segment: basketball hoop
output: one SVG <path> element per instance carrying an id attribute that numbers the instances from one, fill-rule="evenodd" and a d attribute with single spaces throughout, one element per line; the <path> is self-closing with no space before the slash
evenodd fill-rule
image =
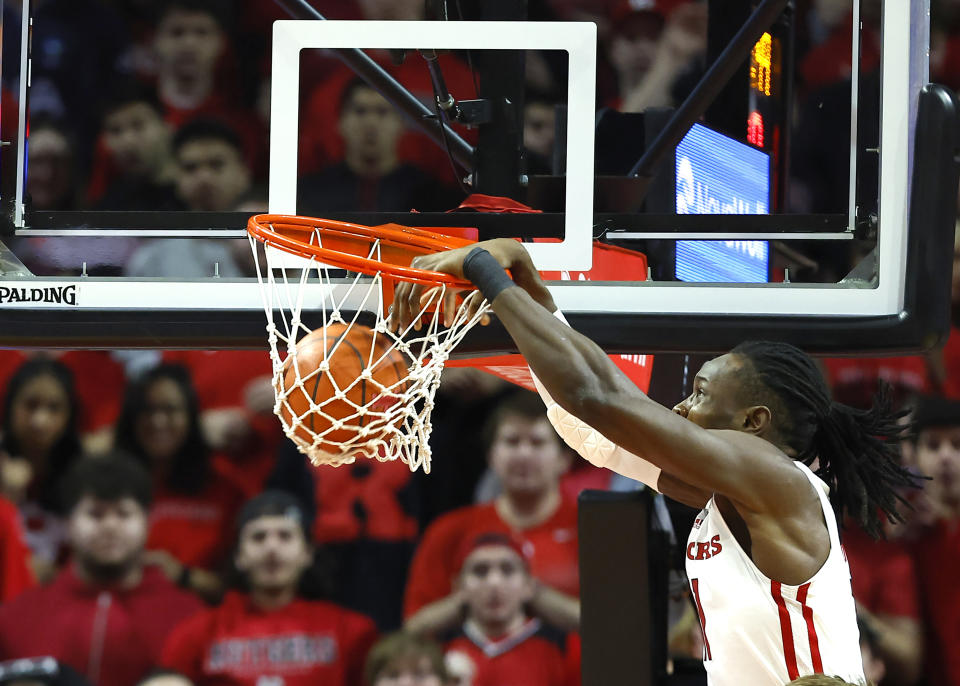
<path id="1" fill-rule="evenodd" d="M 315 465 L 338 465 L 353 463 L 360 456 L 386 461 L 400 458 L 413 471 L 419 466 L 430 472 L 431 413 L 444 364 L 454 348 L 489 309 L 486 303 L 471 315 L 466 298 L 460 298 L 451 326 L 444 326 L 441 304 L 450 291 L 475 290 L 470 282 L 443 273 L 409 267 L 413 257 L 465 246 L 474 241 L 393 224 L 374 227 L 300 216 L 263 214 L 249 218 L 248 233 L 264 304 L 276 402 L 273 410 L 283 424 L 284 432 Z M 396 281 L 408 281 L 431 286 L 430 296 L 404 332 L 390 332 L 387 323 Z M 343 338 L 367 326 L 370 349 L 356 353 L 364 360 L 362 373 L 337 377 L 335 356 Z M 377 379 L 377 366 L 402 357 L 407 367 L 386 381 Z M 321 340 L 319 356 L 307 362 L 298 362 L 298 346 L 310 335 L 311 352 Z M 338 332 L 327 344 L 326 329 Z M 316 397 L 322 381 L 325 397 Z M 316 333 L 304 321 L 305 315 L 316 328 Z M 309 285 L 314 299 L 306 297 Z"/>

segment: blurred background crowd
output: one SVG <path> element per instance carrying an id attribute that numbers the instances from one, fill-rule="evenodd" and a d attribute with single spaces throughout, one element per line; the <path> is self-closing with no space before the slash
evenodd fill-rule
<path id="1" fill-rule="evenodd" d="M 365 461 L 339 468 L 312 468 L 284 437 L 273 410 L 270 358 L 262 351 L 199 351 L 150 353 L 0 351 L 0 658 L 0 680 L 128 686 L 140 683 L 288 685 L 313 683 L 382 686 L 559 686 L 579 683 L 577 496 L 583 489 L 635 490 L 641 486 L 571 456 L 553 431 L 538 398 L 474 369 L 447 369 L 433 414 L 433 471 L 428 476 L 392 462 Z M 34 210 L 265 210 L 271 22 L 287 16 L 273 0 L 35 0 L 28 189 Z M 914 509 L 878 543 L 850 525 L 842 539 L 851 565 L 869 678 L 885 686 L 960 684 L 960 591 L 952 576 L 960 561 L 960 337 L 953 335 L 945 348 L 921 357 L 822 361 L 837 400 L 863 407 L 884 382 L 918 422 L 916 435 L 904 448 L 904 460 L 930 479 L 923 491 L 902 494 Z M 307 53 L 302 86 L 299 205 L 301 211 L 450 209 L 464 198 L 443 150 L 410 131 L 385 100 L 327 55 Z M 680 0 L 530 0 L 530 19 L 596 21 L 600 33 L 597 105 L 632 112 L 679 103 L 705 69 L 706 7 Z M 790 203 L 794 211 L 843 211 L 847 187 L 835 137 L 812 136 L 850 77 L 850 3 L 840 0 L 798 1 L 797 145 Z M 554 143 L 553 105 L 563 100 L 564 63 L 528 55 L 524 142 L 530 167 L 548 169 Z M 186 250 L 118 241 L 123 271 L 131 275 L 202 275 L 215 260 L 223 277 L 246 274 L 246 256 L 217 244 Z M 960 2 L 934 2 L 931 44 L 931 80 L 960 88 Z M 673 589 L 670 640 L 673 665 L 698 684 L 699 629 L 682 584 Z M 336 19 L 422 19 L 423 0 L 312 0 L 325 16 Z M 432 98 L 426 67 L 412 56 L 402 63 L 377 57 L 420 97 Z M 473 75 L 466 55 L 442 55 L 447 82 L 459 98 L 474 96 Z M 878 3 L 864 1 L 863 69 L 874 70 L 879 58 Z M 19 56 L 19 2 L 4 2 L 3 62 Z M 660 522 L 683 541 L 696 512 L 657 501 Z M 8 127 L 18 89 L 4 81 L 1 126 Z M 56 253 L 37 247 L 31 265 L 57 273 Z M 953 294 L 955 327 L 960 324 L 960 247 L 957 243 Z M 660 400 L 669 405 L 681 400 L 680 379 Z"/>

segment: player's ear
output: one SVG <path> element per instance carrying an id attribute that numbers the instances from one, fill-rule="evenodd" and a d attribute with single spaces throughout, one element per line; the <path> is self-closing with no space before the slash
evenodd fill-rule
<path id="1" fill-rule="evenodd" d="M 744 413 L 742 429 L 743 431 L 757 435 L 762 435 L 770 429 L 772 422 L 772 414 L 769 408 L 763 405 L 747 407 Z"/>

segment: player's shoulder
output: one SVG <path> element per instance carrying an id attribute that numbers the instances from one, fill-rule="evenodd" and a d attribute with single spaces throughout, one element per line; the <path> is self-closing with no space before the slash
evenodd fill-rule
<path id="1" fill-rule="evenodd" d="M 772 442 L 755 434 L 744 431 L 725 429 L 708 429 L 707 432 L 713 437 L 724 444 L 737 455 L 746 459 L 763 459 L 769 463 L 780 467 L 789 473 L 795 473 L 798 478 L 806 479 L 802 472 L 796 468 L 795 460 L 791 458 Z"/>

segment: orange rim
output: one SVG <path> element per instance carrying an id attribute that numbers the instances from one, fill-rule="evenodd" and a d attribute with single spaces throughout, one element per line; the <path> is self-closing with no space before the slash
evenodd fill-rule
<path id="1" fill-rule="evenodd" d="M 475 243 L 468 239 L 438 234 L 421 229 L 393 224 L 372 227 L 333 220 L 292 215 L 262 214 L 251 217 L 248 222 L 247 232 L 266 245 L 300 257 L 316 259 L 325 264 L 370 275 L 380 274 L 397 279 L 427 285 L 445 284 L 458 289 L 474 289 L 473 284 L 445 273 L 408 266 L 415 257 L 462 247 Z M 380 240 L 381 260 L 366 257 L 367 252 L 374 240 Z M 326 247 L 309 243 L 317 231 L 326 240 Z"/>

